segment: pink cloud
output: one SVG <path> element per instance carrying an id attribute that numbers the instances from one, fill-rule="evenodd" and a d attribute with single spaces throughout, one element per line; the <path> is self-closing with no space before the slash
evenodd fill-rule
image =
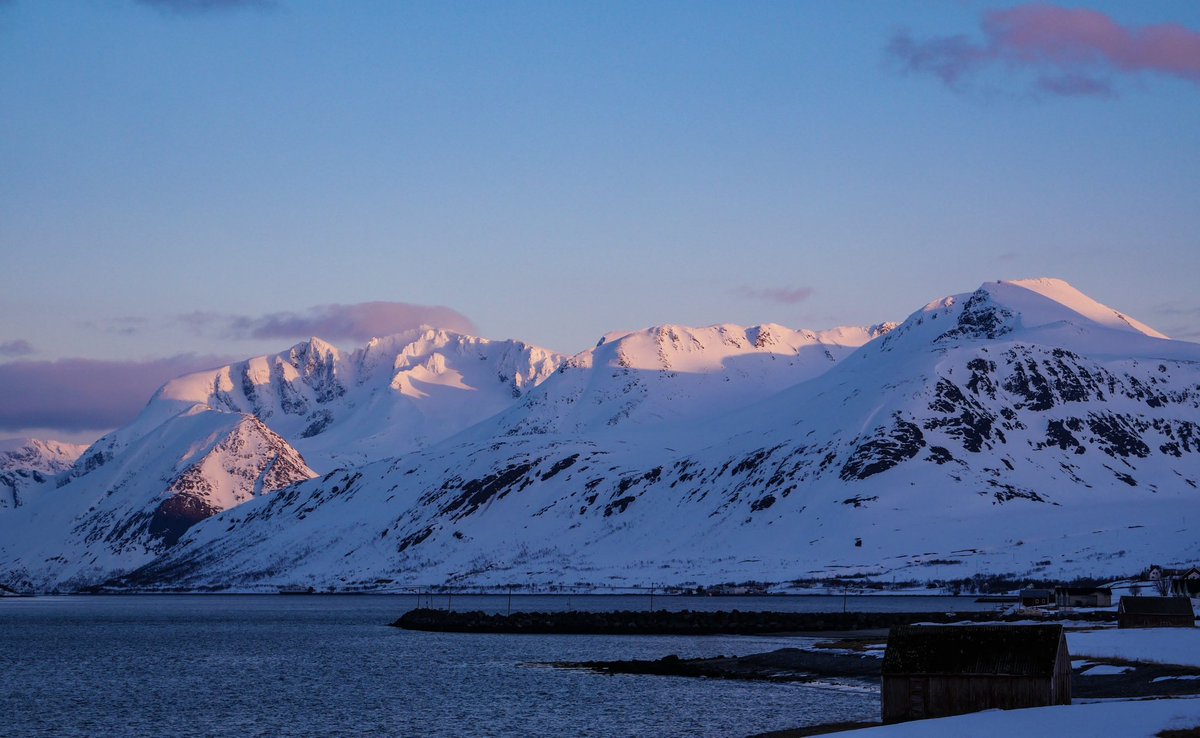
<path id="1" fill-rule="evenodd" d="M 232 315 L 209 312 L 196 312 L 178 316 L 178 322 L 198 334 L 214 333 L 226 337 L 245 339 L 300 339 L 314 336 L 333 341 L 345 340 L 364 341 L 426 326 L 472 335 L 477 332 L 475 325 L 468 317 L 451 308 L 385 301 L 378 301 L 346 305 L 334 304 L 317 306 L 302 312 L 280 312 L 259 316 Z"/>
<path id="2" fill-rule="evenodd" d="M 1038 91 L 1058 95 L 1112 95 L 1112 88 L 1103 76 L 1114 73 L 1150 73 L 1177 77 L 1200 85 L 1200 33 L 1173 23 L 1142 27 L 1123 26 L 1107 15 L 1097 11 L 1042 4 L 1033 4 L 985 12 L 981 24 L 984 40 L 980 43 L 959 35 L 916 41 L 906 32 L 894 36 L 887 51 L 908 70 L 933 74 L 952 87 L 958 87 L 961 81 L 984 66 L 1000 63 L 1013 68 L 1030 68 L 1041 72 L 1035 83 Z"/>
<path id="3" fill-rule="evenodd" d="M 256 338 L 277 338 L 319 336 L 335 340 L 343 338 L 361 340 L 397 333 L 427 325 L 463 333 L 475 333 L 475 327 L 467 317 L 448 307 L 417 305 L 399 302 L 369 302 L 350 305 L 333 304 L 315 307 L 304 313 L 276 313 L 253 319 L 241 319 L 235 322 L 235 330 Z"/>

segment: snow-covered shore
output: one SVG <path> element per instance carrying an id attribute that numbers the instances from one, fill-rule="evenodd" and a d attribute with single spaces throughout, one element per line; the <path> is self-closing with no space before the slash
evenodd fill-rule
<path id="1" fill-rule="evenodd" d="M 1200 725 L 1200 698 L 1181 699 L 1121 700 L 1005 711 L 993 710 L 946 718 L 910 722 L 839 733 L 838 736 L 872 738 L 924 738 L 932 736 L 945 736 L 981 738 L 1010 738 L 1014 736 L 1051 736 L 1094 735 L 1115 738 L 1151 738 L 1164 730 L 1193 728 Z"/>

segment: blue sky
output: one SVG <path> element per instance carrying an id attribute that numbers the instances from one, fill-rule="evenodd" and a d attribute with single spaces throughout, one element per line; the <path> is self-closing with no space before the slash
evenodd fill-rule
<path id="1" fill-rule="evenodd" d="M 0 253 L 6 277 L 0 299 L 0 361 L 11 364 L 80 359 L 142 361 L 193 353 L 219 358 L 280 349 L 294 342 L 265 317 L 314 317 L 313 306 L 389 302 L 442 307 L 488 338 L 518 338 L 569 353 L 584 349 L 605 332 L 663 323 L 770 322 L 813 328 L 901 319 L 931 299 L 1000 278 L 1056 276 L 1172 335 L 1200 339 L 1200 74 L 1192 76 L 1190 45 L 1166 61 L 1143 49 L 1084 48 L 1069 59 L 1019 38 L 989 43 L 987 20 L 1017 4 L 970 2 L 870 3 L 432 3 L 197 0 L 0 1 Z M 1200 3 L 1063 3 L 1059 9 L 1096 11 L 1124 32 L 1174 23 L 1186 42 L 1200 30 Z M 943 56 L 898 56 L 897 37 Z M 943 38 L 971 52 L 947 60 Z"/>

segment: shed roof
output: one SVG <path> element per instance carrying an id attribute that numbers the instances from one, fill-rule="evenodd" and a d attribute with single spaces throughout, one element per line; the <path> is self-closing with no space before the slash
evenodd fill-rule
<path id="1" fill-rule="evenodd" d="M 1022 598 L 1048 598 L 1054 596 L 1054 592 L 1048 589 L 1036 589 L 1032 588 L 1023 590 L 1019 593 Z"/>
<path id="2" fill-rule="evenodd" d="M 1186 597 L 1178 597 L 1122 596 L 1119 603 L 1118 612 L 1132 614 L 1161 615 L 1185 615 L 1194 616 L 1190 599 Z"/>
<path id="3" fill-rule="evenodd" d="M 1061 624 L 1048 625 L 994 626 L 898 626 L 891 629 L 882 669 L 883 675 L 914 674 L 959 675 L 995 675 L 1037 677 L 1053 677 L 1063 631 Z"/>

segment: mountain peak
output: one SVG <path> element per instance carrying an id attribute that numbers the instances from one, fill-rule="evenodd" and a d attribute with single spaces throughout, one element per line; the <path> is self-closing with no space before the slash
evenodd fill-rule
<path id="1" fill-rule="evenodd" d="M 1082 318 L 1111 329 L 1134 332 L 1156 338 L 1168 338 L 1164 334 L 1126 315 L 1091 298 L 1063 280 L 1052 278 L 1036 278 L 984 284 L 980 289 L 989 292 L 995 300 L 1021 312 L 1023 327 L 1029 328 L 1066 319 L 1073 323 Z M 1062 315 L 1064 308 L 1079 317 Z"/>
<path id="2" fill-rule="evenodd" d="M 305 340 L 300 342 L 291 347 L 290 351 L 296 354 L 311 354 L 319 356 L 323 356 L 332 355 L 336 356 L 340 355 L 340 350 L 328 342 L 316 336 L 312 336 Z"/>
<path id="3" fill-rule="evenodd" d="M 905 342 L 915 341 L 919 344 L 936 346 L 963 340 L 992 340 L 1020 335 L 1020 340 L 1060 344 L 1064 348 L 1088 347 L 1089 351 L 1100 351 L 1120 334 L 1138 340 L 1167 338 L 1164 334 L 1087 296 L 1063 280 L 1047 278 L 987 282 L 973 292 L 945 297 L 931 302 L 885 336 L 877 350 L 890 351 Z M 1146 343 L 1141 343 L 1142 350 L 1159 350 Z"/>

